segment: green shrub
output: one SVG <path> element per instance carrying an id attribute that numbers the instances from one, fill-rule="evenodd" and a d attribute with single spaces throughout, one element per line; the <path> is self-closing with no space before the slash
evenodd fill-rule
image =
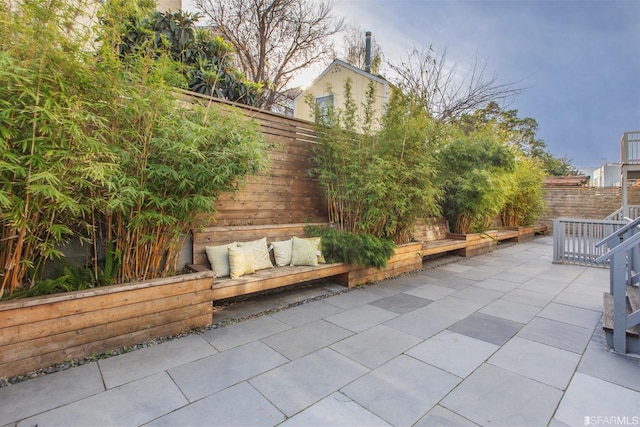
<path id="1" fill-rule="evenodd" d="M 449 221 L 453 232 L 464 234 L 486 230 L 504 207 L 507 200 L 507 193 L 510 187 L 509 178 L 515 167 L 515 156 L 514 151 L 496 139 L 497 138 L 487 131 L 455 136 L 439 150 L 438 156 L 440 164 L 439 177 L 442 193 L 441 201 L 444 214 Z"/>
<path id="2" fill-rule="evenodd" d="M 436 170 L 431 152 L 439 136 L 438 125 L 426 116 L 417 104 L 397 93 L 392 98 L 380 124 L 373 120 L 374 88 L 370 85 L 362 117 L 358 117 L 356 106 L 351 94 L 351 81 L 345 83 L 344 94 L 346 100 L 344 109 L 329 109 L 320 117 L 317 113 L 319 141 L 314 158 L 316 166 L 313 172 L 318 178 L 327 196 L 329 219 L 337 229 L 354 233 L 364 233 L 402 243 L 408 241 L 411 229 L 418 219 L 428 218 L 438 214 L 437 188 L 433 183 Z"/>
<path id="3" fill-rule="evenodd" d="M 38 280 L 30 288 L 19 288 L 10 295 L 6 295 L 3 299 L 14 299 L 31 297 L 71 291 L 82 290 L 104 285 L 105 283 L 97 282 L 94 276 L 93 270 L 89 268 L 74 266 L 67 264 L 59 271 L 55 272 L 55 279 Z"/>
<path id="4" fill-rule="evenodd" d="M 517 160 L 515 169 L 509 178 L 510 185 L 507 192 L 505 205 L 501 213 L 501 217 L 503 225 L 508 226 L 515 226 L 530 225 L 541 216 L 545 209 L 542 186 L 546 173 L 538 160 L 530 158 L 522 157 Z"/>
<path id="5" fill-rule="evenodd" d="M 97 186 L 106 185 L 107 178 L 115 168 L 115 157 L 102 138 L 107 122 L 97 113 L 101 100 L 89 94 L 95 84 L 94 55 L 86 49 L 90 44 L 91 34 L 74 25 L 75 19 L 83 13 L 82 7 L 72 2 L 34 0 L 27 2 L 14 2 L 12 7 L 0 3 L 0 287 L 0 293 L 11 292 L 24 282 L 37 279 L 44 267 L 45 260 L 62 256 L 58 248 L 79 230 L 87 229 L 91 203 L 86 196 Z"/>
<path id="6" fill-rule="evenodd" d="M 215 212 L 215 201 L 222 192 L 237 191 L 247 175 L 265 170 L 268 163 L 267 146 L 257 123 L 242 116 L 236 109 L 185 105 L 173 89 L 175 84 L 184 80 L 182 65 L 167 51 L 147 44 L 122 56 L 119 50 L 126 7 L 138 7 L 132 2 L 109 2 L 102 7 L 101 26 L 89 28 L 77 23 L 87 11 L 85 1 L 35 1 L 15 2 L 10 9 L 0 1 L 0 237 L 0 295 L 38 282 L 46 260 L 62 256 L 59 248 L 72 238 L 93 244 L 92 283 L 120 283 L 173 275 L 177 256 L 190 229 L 198 227 Z M 70 270 L 55 280 L 42 282 L 42 288 L 66 290 L 74 273 Z M 94 49 L 95 29 L 101 42 Z M 98 258 L 98 253 L 107 255 L 104 265 Z"/>
<path id="7" fill-rule="evenodd" d="M 327 262 L 342 262 L 360 266 L 365 266 L 374 267 L 380 269 L 385 268 L 389 259 L 393 256 L 395 249 L 395 245 L 392 241 L 375 237 L 371 235 L 362 233 L 358 234 L 336 230 L 335 228 L 322 228 L 309 226 L 304 229 L 310 237 L 321 237 L 322 247 L 322 252 Z"/>

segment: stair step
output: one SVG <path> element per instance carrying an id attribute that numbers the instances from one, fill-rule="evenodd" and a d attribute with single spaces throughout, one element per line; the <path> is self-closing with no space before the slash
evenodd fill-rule
<path id="1" fill-rule="evenodd" d="M 636 286 L 627 286 L 627 296 L 633 312 L 640 310 L 640 288 Z"/>
<path id="2" fill-rule="evenodd" d="M 603 296 L 604 307 L 603 320 L 603 329 L 606 331 L 613 331 L 613 323 L 614 325 L 613 316 L 613 295 L 607 292 L 605 292 Z M 637 326 L 632 326 L 626 330 L 626 335 L 634 337 L 640 337 L 640 334 Z M 632 313 L 631 305 L 628 297 L 626 300 L 626 315 Z"/>

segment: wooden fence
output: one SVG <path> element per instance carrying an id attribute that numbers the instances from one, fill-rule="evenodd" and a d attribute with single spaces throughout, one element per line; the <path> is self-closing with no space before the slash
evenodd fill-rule
<path id="1" fill-rule="evenodd" d="M 318 139 L 311 122 L 220 100 L 214 100 L 214 104 L 233 106 L 240 109 L 244 115 L 258 121 L 266 139 L 275 145 L 269 152 L 272 162 L 269 173 L 248 178 L 248 184 L 235 195 L 227 194 L 220 198 L 215 221 L 207 226 L 270 225 L 296 223 L 309 221 L 328 222 L 326 203 L 320 183 L 308 174 L 313 167 L 313 148 Z M 553 230 L 553 219 L 562 217 L 600 220 L 621 207 L 621 188 L 557 187 L 544 187 L 544 196 L 547 206 L 546 213 L 535 223 Z M 640 187 L 628 191 L 629 204 L 640 205 Z M 190 102 L 209 102 L 210 98 L 190 94 L 184 98 Z"/>
<path id="2" fill-rule="evenodd" d="M 310 176 L 309 172 L 313 167 L 313 147 L 316 143 L 317 137 L 312 122 L 292 118 L 262 110 L 218 100 L 214 100 L 219 106 L 232 105 L 241 110 L 244 115 L 257 121 L 267 141 L 274 145 L 269 151 L 271 166 L 268 173 L 248 178 L 247 185 L 235 194 L 225 194 L 220 197 L 214 223 L 208 226 L 271 225 L 307 222 L 328 222 L 327 207 L 319 182 Z M 191 94 L 184 98 L 190 102 L 209 102 L 209 97 L 201 97 Z"/>

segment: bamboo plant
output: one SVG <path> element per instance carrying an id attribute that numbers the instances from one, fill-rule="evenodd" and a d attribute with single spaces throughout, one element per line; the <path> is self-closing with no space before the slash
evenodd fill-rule
<path id="1" fill-rule="evenodd" d="M 176 257 L 189 230 L 202 224 L 215 210 L 215 201 L 220 193 L 237 189 L 248 175 L 265 169 L 268 163 L 265 142 L 256 123 L 244 118 L 231 108 L 223 110 L 205 106 L 189 106 L 179 102 L 172 87 L 186 84 L 180 63 L 146 43 L 124 58 L 116 50 L 123 32 L 116 17 L 144 11 L 134 2 L 108 2 L 103 6 L 98 46 L 94 49 L 92 28 L 79 25 L 83 13 L 93 8 L 81 0 L 65 2 L 38 0 L 16 3 L 10 8 L 0 1 L 0 237 L 0 294 L 10 294 L 18 287 L 30 287 L 37 281 L 46 261 L 62 255 L 61 247 L 72 238 L 91 243 L 92 250 L 86 264 L 94 269 L 94 284 L 119 283 L 174 274 Z"/>

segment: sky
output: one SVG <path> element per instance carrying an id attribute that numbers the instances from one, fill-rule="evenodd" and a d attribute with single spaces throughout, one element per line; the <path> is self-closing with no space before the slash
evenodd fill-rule
<path id="1" fill-rule="evenodd" d="M 556 156 L 567 156 L 575 167 L 601 166 L 604 162 L 620 162 L 619 143 L 623 132 L 640 130 L 640 0 L 616 1 L 566 1 L 412 0 L 335 0 L 333 4 L 334 14 L 354 21 L 365 31 L 370 30 L 388 61 L 398 61 L 414 47 L 421 48 L 431 45 L 436 50 L 447 49 L 447 58 L 463 69 L 477 61 L 486 65 L 485 76 L 496 79 L 496 83 L 513 83 L 524 89 L 506 108 L 519 110 L 519 117 L 533 117 L 539 124 L 538 137 L 545 142 L 549 151 Z"/>
<path id="2" fill-rule="evenodd" d="M 549 151 L 557 157 L 567 156 L 575 167 L 593 167 L 620 161 L 619 142 L 624 132 L 640 130 L 640 0 L 612 1 L 519 0 L 333 0 L 333 15 L 355 22 L 363 31 L 371 31 L 387 61 L 398 62 L 414 47 L 421 49 L 430 45 L 437 51 L 446 49 L 448 59 L 462 71 L 476 61 L 485 67 L 484 76 L 495 79 L 497 84 L 514 83 L 524 91 L 505 106 L 509 109 L 517 109 L 519 117 L 532 117 L 539 123 L 538 137 L 545 142 Z M 393 75 L 386 76 L 384 66 L 381 72 L 393 82 Z"/>

